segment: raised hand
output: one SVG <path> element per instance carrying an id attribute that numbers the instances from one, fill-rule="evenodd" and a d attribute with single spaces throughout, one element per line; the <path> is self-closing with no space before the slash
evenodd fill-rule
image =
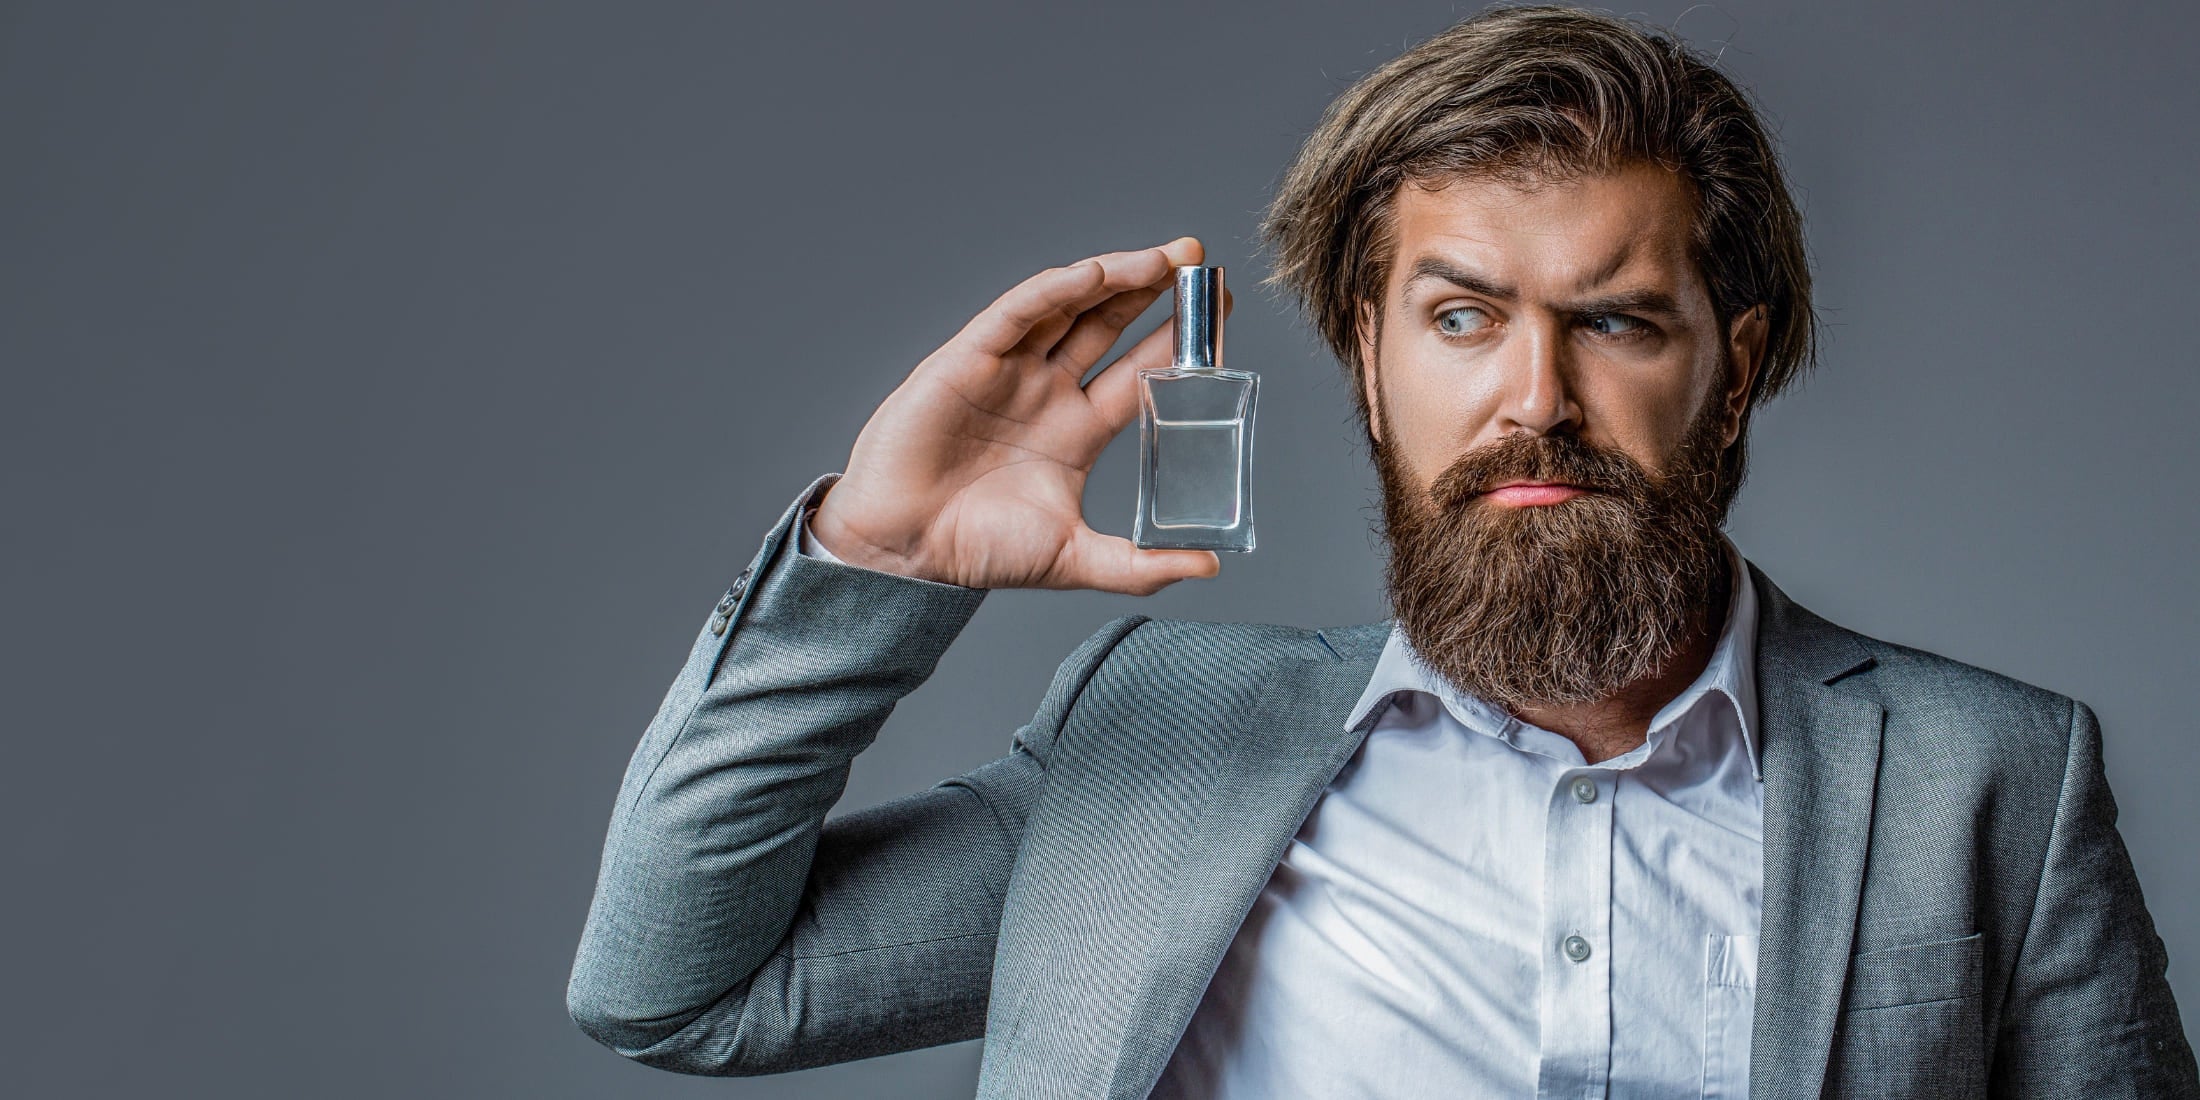
<path id="1" fill-rule="evenodd" d="M 812 533 L 833 554 L 852 564 L 969 587 L 1085 588 L 1144 595 L 1184 578 L 1215 576 L 1220 560 L 1209 551 L 1137 549 L 1129 540 L 1096 532 L 1083 521 L 1080 498 L 1090 469 L 1108 442 L 1138 415 L 1137 371 L 1170 364 L 1173 319 L 1143 338 L 1085 385 L 1079 382 L 1135 318 L 1173 285 L 1173 267 L 1202 263 L 1203 245 L 1187 236 L 1155 248 L 1105 254 L 1041 272 L 1010 289 L 922 362 L 879 407 L 858 436 L 842 478 L 827 492 L 813 520 Z"/>

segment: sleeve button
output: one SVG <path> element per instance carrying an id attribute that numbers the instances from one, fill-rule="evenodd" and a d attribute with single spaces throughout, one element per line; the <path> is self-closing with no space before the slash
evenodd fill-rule
<path id="1" fill-rule="evenodd" d="M 753 568 L 746 568 L 736 578 L 716 606 L 715 611 L 721 617 L 729 617 L 746 589 L 753 574 Z"/>

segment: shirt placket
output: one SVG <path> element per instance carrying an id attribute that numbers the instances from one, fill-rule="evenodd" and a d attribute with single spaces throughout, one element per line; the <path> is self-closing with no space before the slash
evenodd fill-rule
<path id="1" fill-rule="evenodd" d="M 1609 1073 L 1611 1045 L 1610 948 L 1614 777 L 1607 771 L 1575 767 L 1561 772 L 1548 798 L 1543 861 L 1540 1004 L 1540 1056 L 1537 1078 L 1538 1100 L 1605 1097 Z"/>

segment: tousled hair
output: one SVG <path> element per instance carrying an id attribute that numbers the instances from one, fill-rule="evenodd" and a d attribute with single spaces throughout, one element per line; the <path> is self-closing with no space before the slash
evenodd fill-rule
<path id="1" fill-rule="evenodd" d="M 1628 159 L 1647 160 L 1679 173 L 1693 198 L 1691 252 L 1711 298 L 1722 348 L 1730 319 L 1758 304 L 1766 307 L 1766 345 L 1736 439 L 1721 461 L 1729 501 L 1742 480 L 1750 414 L 1796 381 L 1816 361 L 1817 333 L 1802 223 L 1772 142 L 1748 96 L 1701 55 L 1658 28 L 1582 8 L 1533 5 L 1493 7 L 1459 22 L 1374 70 L 1334 99 L 1284 175 L 1259 229 L 1274 266 L 1263 284 L 1288 290 L 1347 372 L 1364 429 L 1367 417 L 1357 325 L 1363 302 L 1380 308 L 1393 257 L 1394 195 L 1407 182 L 1430 187 L 1455 178 L 1492 178 L 1520 185 L 1610 171 Z"/>

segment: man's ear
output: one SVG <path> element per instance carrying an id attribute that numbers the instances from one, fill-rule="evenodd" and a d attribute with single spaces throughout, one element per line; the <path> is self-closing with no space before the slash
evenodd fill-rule
<path id="1" fill-rule="evenodd" d="M 1369 421 L 1369 435 L 1378 446 L 1382 443 L 1381 411 L 1375 379 L 1377 320 L 1373 303 L 1362 300 L 1358 305 L 1357 335 L 1359 351 L 1359 382 Z"/>
<path id="2" fill-rule="evenodd" d="M 1727 336 L 1729 360 L 1733 366 L 1723 398 L 1725 414 L 1722 437 L 1724 446 L 1731 446 L 1737 437 L 1755 380 L 1762 368 L 1769 328 L 1766 305 L 1756 304 L 1732 318 Z"/>

